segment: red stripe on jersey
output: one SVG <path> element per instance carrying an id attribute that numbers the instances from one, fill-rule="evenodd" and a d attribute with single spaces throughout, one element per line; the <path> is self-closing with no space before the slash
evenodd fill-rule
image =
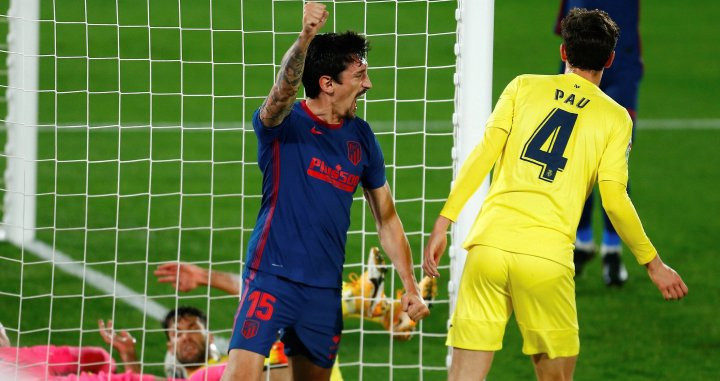
<path id="1" fill-rule="evenodd" d="M 249 283 L 255 278 L 257 272 L 255 268 L 259 267 L 268 235 L 277 202 L 279 188 L 280 166 L 280 154 L 279 143 L 276 138 L 273 142 L 273 192 L 270 207 L 259 243 L 256 249 L 254 258 L 251 266 L 250 267 L 250 273 L 245 280 L 239 305 L 234 318 L 233 328 L 236 324 L 237 319 L 245 301 L 249 287 Z M 234 328 L 231 337 L 231 342 L 235 331 Z"/>
<path id="2" fill-rule="evenodd" d="M 254 278 L 256 274 L 256 270 L 250 269 L 250 275 L 245 280 L 242 291 L 242 295 L 234 318 L 233 326 L 233 330 L 231 334 L 230 340 L 231 342 L 234 335 L 238 317 L 243 306 L 244 302 L 246 299 L 247 293 L 249 286 L 250 281 Z"/>
<path id="3" fill-rule="evenodd" d="M 256 249 L 254 259 L 251 267 L 255 269 L 259 268 L 267 238 L 269 234 L 270 227 L 278 199 L 280 175 L 280 152 L 279 143 L 276 138 L 273 142 L 273 188 L 271 201 L 269 210 L 260 240 Z"/>

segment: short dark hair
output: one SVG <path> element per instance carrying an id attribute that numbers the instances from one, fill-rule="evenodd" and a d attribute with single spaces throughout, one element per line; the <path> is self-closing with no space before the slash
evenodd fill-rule
<path id="1" fill-rule="evenodd" d="M 193 316 L 197 318 L 203 325 L 207 327 L 207 319 L 205 314 L 200 310 L 194 307 L 188 306 L 181 306 L 177 308 L 168 312 L 162 322 L 162 326 L 167 338 L 170 339 L 168 330 L 171 322 L 175 321 L 176 316 L 178 320 L 185 317 L 189 317 Z"/>
<path id="2" fill-rule="evenodd" d="M 586 70 L 602 70 L 605 64 L 615 48 L 620 32 L 619 28 L 606 12 L 598 9 L 592 10 L 581 8 L 573 8 L 561 22 L 561 33 L 567 56 L 567 61 L 574 67 Z"/>
<path id="3" fill-rule="evenodd" d="M 348 64 L 360 59 L 365 59 L 367 53 L 369 49 L 369 43 L 365 37 L 351 31 L 339 34 L 335 33 L 317 34 L 309 45 L 305 61 L 304 69 L 302 80 L 306 96 L 310 98 L 315 98 L 320 94 L 319 78 L 324 75 L 327 75 L 337 82 L 340 82 L 339 74 L 346 69 Z"/>

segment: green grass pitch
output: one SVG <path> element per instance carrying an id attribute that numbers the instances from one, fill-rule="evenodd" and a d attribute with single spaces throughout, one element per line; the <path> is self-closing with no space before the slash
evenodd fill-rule
<path id="1" fill-rule="evenodd" d="M 73 0 L 42 0 L 42 18 L 63 21 L 41 25 L 41 54 L 68 58 L 41 57 L 39 122 L 63 127 L 40 131 L 38 178 L 38 238 L 168 307 L 188 303 L 209 311 L 210 329 L 228 338 L 237 299 L 202 290 L 176 297 L 169 286 L 156 284 L 151 273 L 157 263 L 172 260 L 212 263 L 212 269 L 237 272 L 259 207 L 260 173 L 255 164 L 256 139 L 246 124 L 274 81 L 270 62 L 278 63 L 299 29 L 301 2 L 251 0 L 117 0 Z M 631 279 L 622 290 L 609 290 L 601 283 L 599 261 L 593 262 L 576 284 L 582 346 L 576 379 L 701 380 L 717 377 L 720 331 L 716 322 L 718 251 L 711 232 L 720 230 L 715 214 L 720 208 L 716 180 L 720 129 L 638 129 L 631 159 L 632 197 L 648 233 L 666 261 L 682 274 L 691 291 L 683 302 L 665 303 L 629 254 L 625 256 Z M 443 202 L 419 202 L 418 198 L 442 200 L 449 190 L 454 59 L 454 2 L 336 2 L 326 30 L 359 30 L 371 34 L 370 74 L 374 87 L 358 108 L 378 133 L 388 165 L 388 175 L 418 264 L 423 242 L 420 232 L 428 232 Z M 122 302 L 8 244 L 0 244 L 0 323 L 23 334 L 9 336 L 20 344 L 102 345 L 95 320 L 114 316 L 118 327 L 132 327 L 146 372 L 161 374 L 165 339 L 158 323 Z M 720 8 L 714 1 L 705 0 L 681 7 L 695 21 L 690 25 L 678 18 L 680 4 L 642 1 L 641 28 L 646 69 L 640 95 L 639 118 L 644 119 L 720 119 L 714 98 L 720 74 L 714 67 L 720 58 L 713 39 L 713 16 Z M 376 324 L 348 319 L 340 355 L 345 380 L 367 379 L 442 380 L 446 373 L 411 366 L 444 367 L 447 304 L 437 304 L 423 326 L 425 335 L 404 343 L 391 341 Z M 511 78 L 520 73 L 553 73 L 558 69 L 557 38 L 551 33 L 558 4 L 552 1 L 496 1 L 493 93 L 496 97 Z M 504 350 L 498 353 L 489 379 L 533 380 L 531 362 L 520 352 L 521 340 L 513 321 L 507 331 Z M 358 201 L 353 208 L 352 232 L 348 239 L 347 262 L 357 265 L 364 251 L 378 243 L 370 213 Z M 440 282 L 440 299 L 447 299 L 447 270 Z M 0 11 L 6 15 L 8 0 L 0 0 Z M 416 163 L 440 170 L 415 168 Z M 390 133 L 393 123 L 400 134 Z"/>

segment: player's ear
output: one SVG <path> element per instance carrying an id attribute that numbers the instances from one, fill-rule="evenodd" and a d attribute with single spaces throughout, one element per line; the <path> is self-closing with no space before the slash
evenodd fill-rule
<path id="1" fill-rule="evenodd" d="M 561 43 L 560 48 L 560 56 L 562 61 L 565 62 L 567 61 L 567 55 L 564 44 Z"/>
<path id="2" fill-rule="evenodd" d="M 333 81 L 332 77 L 331 77 L 327 75 L 323 75 L 318 79 L 321 92 L 327 93 L 328 95 L 332 95 L 334 92 Z"/>
<path id="3" fill-rule="evenodd" d="M 612 51 L 612 52 L 608 58 L 604 66 L 606 68 L 610 68 L 614 60 L 615 56 L 615 51 Z"/>

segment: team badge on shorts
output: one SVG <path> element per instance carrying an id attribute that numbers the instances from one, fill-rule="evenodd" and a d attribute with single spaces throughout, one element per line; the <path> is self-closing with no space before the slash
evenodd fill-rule
<path id="1" fill-rule="evenodd" d="M 250 319 L 246 319 L 248 320 L 245 320 L 241 331 L 243 336 L 247 339 L 249 339 L 253 337 L 257 334 L 259 326 L 259 322 L 255 320 Z"/>
<path id="2" fill-rule="evenodd" d="M 349 161 L 353 163 L 356 167 L 361 160 L 362 158 L 362 151 L 361 147 L 359 143 L 354 141 L 347 141 L 348 153 L 348 157 Z"/>
<path id="3" fill-rule="evenodd" d="M 337 355 L 337 353 L 339 346 L 340 339 L 340 335 L 336 335 L 334 336 L 333 336 L 332 340 L 334 344 L 329 347 L 330 352 L 332 352 L 326 357 L 330 360 L 334 360 Z"/>

